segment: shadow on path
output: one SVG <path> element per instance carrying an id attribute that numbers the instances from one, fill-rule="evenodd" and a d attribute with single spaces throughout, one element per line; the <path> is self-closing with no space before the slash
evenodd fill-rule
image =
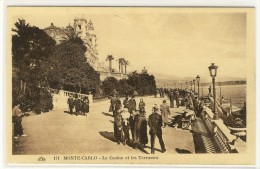
<path id="1" fill-rule="evenodd" d="M 114 124 L 114 121 L 113 120 L 109 120 L 109 122 L 112 122 L 110 123 Z"/>
<path id="2" fill-rule="evenodd" d="M 193 136 L 194 143 L 195 149 L 195 153 L 206 153 L 206 151 L 204 147 L 203 141 L 200 133 L 195 133 L 194 131 Z"/>
<path id="3" fill-rule="evenodd" d="M 176 148 L 175 151 L 180 154 L 190 154 L 192 153 L 188 150 Z"/>
<path id="4" fill-rule="evenodd" d="M 70 112 L 68 111 L 64 111 L 64 113 L 70 114 Z"/>
<path id="5" fill-rule="evenodd" d="M 113 115 L 105 112 L 102 112 L 103 115 L 113 117 Z"/>
<path id="6" fill-rule="evenodd" d="M 153 149 L 156 151 L 162 152 L 162 150 L 155 148 Z M 151 147 L 150 146 L 146 146 L 146 148 L 150 148 L 151 150 Z"/>
<path id="7" fill-rule="evenodd" d="M 114 136 L 114 132 L 111 132 L 103 131 L 98 133 L 100 134 L 100 135 L 109 140 L 113 142 L 117 142 L 116 138 Z"/>
<path id="8" fill-rule="evenodd" d="M 143 148 L 138 148 L 140 151 L 146 154 L 151 154 L 144 149 L 145 147 L 146 149 L 146 146 Z"/>

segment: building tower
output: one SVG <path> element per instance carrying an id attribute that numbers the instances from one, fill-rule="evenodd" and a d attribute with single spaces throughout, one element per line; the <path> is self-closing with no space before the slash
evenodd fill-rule
<path id="1" fill-rule="evenodd" d="M 76 18 L 75 16 L 74 23 L 74 29 L 76 34 L 84 41 L 85 37 L 86 39 L 87 33 L 87 22 L 85 18 L 83 17 L 85 16 L 77 16 Z"/>

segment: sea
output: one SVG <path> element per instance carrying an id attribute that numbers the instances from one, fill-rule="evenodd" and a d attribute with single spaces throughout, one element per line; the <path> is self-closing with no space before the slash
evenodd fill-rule
<path id="1" fill-rule="evenodd" d="M 216 94 L 217 98 L 221 98 L 223 96 L 225 100 L 230 100 L 231 98 L 232 105 L 236 106 L 240 108 L 242 108 L 244 106 L 244 102 L 246 102 L 246 85 L 225 85 L 223 86 L 216 86 Z M 200 88 L 200 94 L 208 94 L 208 87 L 205 86 Z"/>

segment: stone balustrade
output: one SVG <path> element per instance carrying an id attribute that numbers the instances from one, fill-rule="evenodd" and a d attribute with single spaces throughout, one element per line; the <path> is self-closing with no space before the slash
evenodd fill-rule
<path id="1" fill-rule="evenodd" d="M 214 115 L 214 114 L 210 108 L 206 107 L 204 107 L 204 110 L 202 114 L 202 117 L 205 122 L 207 127 L 212 135 L 219 148 L 222 153 L 227 153 L 236 152 L 236 148 L 234 145 L 236 138 L 236 136 L 232 135 L 230 130 L 224 123 L 222 119 L 216 120 L 213 119 Z"/>
<path id="2" fill-rule="evenodd" d="M 77 95 L 79 99 L 80 98 L 88 97 L 90 103 L 94 102 L 93 101 L 93 94 L 92 96 L 91 91 L 88 95 L 86 94 L 78 93 L 69 91 L 61 90 L 54 89 L 50 89 L 50 93 L 55 94 L 56 94 L 67 97 L 72 96 L 73 96 Z"/>

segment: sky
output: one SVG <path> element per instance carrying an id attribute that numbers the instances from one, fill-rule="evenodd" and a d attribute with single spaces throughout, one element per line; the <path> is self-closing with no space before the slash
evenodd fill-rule
<path id="1" fill-rule="evenodd" d="M 247 72 L 246 65 L 246 13 L 230 12 L 210 12 L 201 10 L 191 11 L 184 11 L 168 8 L 167 10 L 154 8 L 126 8 L 115 9 L 105 8 L 94 9 L 88 8 L 42 8 L 35 10 L 24 10 L 18 15 L 12 16 L 12 24 L 19 18 L 23 18 L 29 23 L 40 28 L 44 28 L 48 26 L 53 22 L 55 26 L 62 27 L 66 27 L 69 23 L 73 26 L 74 18 L 79 15 L 84 15 L 87 20 L 91 19 L 94 25 L 97 40 L 99 56 L 100 61 L 105 61 L 107 55 L 112 54 L 116 59 L 122 57 L 130 62 L 129 71 L 136 70 L 140 71 L 144 67 L 148 68 L 148 72 L 158 75 L 164 75 L 182 77 L 194 77 L 198 75 L 206 80 L 210 80 L 208 68 L 212 62 L 218 66 L 218 76 L 223 77 L 233 77 L 246 78 Z M 118 65 L 114 59 L 113 68 L 117 69 Z"/>

